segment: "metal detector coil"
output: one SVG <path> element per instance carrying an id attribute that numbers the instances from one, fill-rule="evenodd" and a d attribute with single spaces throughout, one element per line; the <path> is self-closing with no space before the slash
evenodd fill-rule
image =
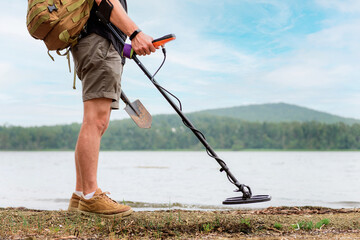
<path id="1" fill-rule="evenodd" d="M 242 192 L 243 194 L 243 196 L 237 197 L 233 197 L 227 198 L 224 202 L 223 200 L 223 204 L 227 205 L 238 204 L 246 204 L 264 202 L 269 201 L 271 200 L 271 196 L 267 195 L 252 195 L 252 192 L 250 187 L 243 184 L 241 184 L 239 188 L 240 189 L 235 190 L 235 192 Z"/>
<path id="2" fill-rule="evenodd" d="M 246 204 L 264 202 L 269 201 L 271 200 L 271 196 L 267 195 L 254 195 L 249 198 L 239 197 L 234 197 L 228 198 L 224 201 L 222 203 L 226 205 L 239 204 Z"/>

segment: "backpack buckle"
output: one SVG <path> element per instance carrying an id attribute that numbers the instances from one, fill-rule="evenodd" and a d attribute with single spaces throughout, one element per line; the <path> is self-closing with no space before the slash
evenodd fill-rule
<path id="1" fill-rule="evenodd" d="M 53 11 L 57 11 L 59 9 L 55 6 L 55 2 L 53 5 L 49 6 L 48 7 L 49 12 L 52 13 Z"/>

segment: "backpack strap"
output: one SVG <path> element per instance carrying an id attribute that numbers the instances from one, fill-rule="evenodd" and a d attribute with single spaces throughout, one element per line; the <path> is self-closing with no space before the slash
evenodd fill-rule
<path id="1" fill-rule="evenodd" d="M 69 71 L 71 74 L 71 69 L 70 56 L 71 54 L 70 55 L 71 49 L 69 46 L 64 53 L 62 53 L 58 50 L 56 50 L 56 53 L 60 56 L 66 56 L 68 63 Z M 73 89 L 76 89 L 76 71 L 74 66 L 74 72 L 73 85 Z M 49 53 L 49 56 L 53 59 L 51 55 Z"/>

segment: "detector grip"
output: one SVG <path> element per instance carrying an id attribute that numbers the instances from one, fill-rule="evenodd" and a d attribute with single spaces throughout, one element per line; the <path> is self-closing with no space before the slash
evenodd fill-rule
<path id="1" fill-rule="evenodd" d="M 152 42 L 155 48 L 156 47 L 162 46 L 171 41 L 176 39 L 176 38 L 175 34 L 170 34 L 166 35 L 160 38 L 158 38 L 152 41 Z"/>
<path id="2" fill-rule="evenodd" d="M 162 37 L 156 39 L 152 41 L 153 45 L 157 48 L 157 47 L 162 46 L 171 41 L 176 39 L 176 38 L 175 34 L 169 34 Z M 135 52 L 132 47 L 131 44 L 125 44 L 122 52 L 122 56 L 127 58 L 132 59 L 132 58 L 135 53 Z"/>

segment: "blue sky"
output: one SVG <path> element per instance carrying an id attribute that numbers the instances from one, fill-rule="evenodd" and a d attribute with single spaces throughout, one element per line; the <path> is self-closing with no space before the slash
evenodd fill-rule
<path id="1" fill-rule="evenodd" d="M 266 0 L 222 0 L 193 1 L 157 0 L 153 1 L 137 0 L 128 0 L 129 14 L 144 32 L 155 37 L 175 32 L 177 40 L 167 45 L 168 60 L 156 80 L 173 92 L 182 100 L 184 111 L 189 112 L 205 109 L 253 104 L 284 102 L 298 105 L 346 117 L 360 118 L 360 88 L 359 84 L 360 56 L 360 1 L 356 0 Z M 27 3 L 22 0 L 12 0 L 7 3 L 8 7 L 0 9 L 0 44 L 1 48 L 0 61 L 0 125 L 16 125 L 27 126 L 63 124 L 82 121 L 81 83 L 77 81 L 77 90 L 72 89 L 72 73 L 68 72 L 66 58 L 56 57 L 53 63 L 48 56 L 45 45 L 41 42 L 31 38 L 27 32 L 25 22 Z M 132 62 L 128 61 L 124 71 L 122 87 L 131 100 L 140 99 L 152 114 L 174 113 L 170 106 Z M 162 56 L 160 52 L 150 56 L 140 58 L 152 72 L 161 62 Z M 119 119 L 127 117 L 126 111 L 121 110 L 112 112 L 112 119 Z"/>

